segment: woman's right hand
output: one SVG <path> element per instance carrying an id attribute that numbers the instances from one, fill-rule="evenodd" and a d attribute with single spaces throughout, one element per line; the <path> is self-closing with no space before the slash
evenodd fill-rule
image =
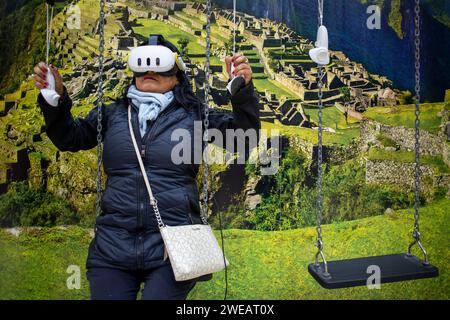
<path id="1" fill-rule="evenodd" d="M 64 93 L 64 89 L 61 76 L 58 71 L 57 68 L 52 65 L 48 66 L 43 62 L 39 62 L 34 68 L 34 81 L 35 87 L 39 89 L 39 90 L 47 88 L 48 84 L 47 79 L 47 73 L 48 69 L 50 69 L 55 79 L 55 90 L 61 97 Z"/>

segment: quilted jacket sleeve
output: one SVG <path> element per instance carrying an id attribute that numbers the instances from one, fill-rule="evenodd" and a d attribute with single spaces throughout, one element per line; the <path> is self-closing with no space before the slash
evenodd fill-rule
<path id="1" fill-rule="evenodd" d="M 49 138 L 60 151 L 65 151 L 76 152 L 82 150 L 87 150 L 91 149 L 97 145 L 97 114 L 98 106 L 91 110 L 85 118 L 74 118 L 71 113 L 72 101 L 64 86 L 64 93 L 60 99 L 58 106 L 54 107 L 48 104 L 40 93 L 37 100 L 42 111 L 46 126 L 46 132 Z M 102 107 L 102 123 L 103 127 L 102 134 L 103 139 L 106 126 L 106 108 Z"/>

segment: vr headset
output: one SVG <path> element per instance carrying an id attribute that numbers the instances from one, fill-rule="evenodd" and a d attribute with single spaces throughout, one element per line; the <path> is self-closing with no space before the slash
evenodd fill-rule
<path id="1" fill-rule="evenodd" d="M 178 70 L 185 72 L 187 68 L 181 56 L 180 56 L 176 47 L 166 42 L 162 35 L 150 35 L 149 40 L 149 44 L 145 46 L 140 46 L 131 50 L 128 61 L 128 66 L 133 72 L 136 77 L 142 76 L 151 71 L 155 72 L 163 76 L 172 76 L 176 74 Z"/>

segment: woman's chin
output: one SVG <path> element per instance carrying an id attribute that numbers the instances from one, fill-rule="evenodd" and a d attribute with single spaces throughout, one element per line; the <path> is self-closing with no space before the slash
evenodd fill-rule
<path id="1" fill-rule="evenodd" d="M 162 88 L 155 83 L 150 83 L 146 82 L 148 83 L 143 84 L 139 90 L 146 92 L 150 92 L 159 93 L 161 92 Z"/>

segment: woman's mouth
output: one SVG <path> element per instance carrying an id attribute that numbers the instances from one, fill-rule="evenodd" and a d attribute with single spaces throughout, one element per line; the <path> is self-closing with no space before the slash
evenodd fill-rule
<path id="1" fill-rule="evenodd" d="M 156 78 L 155 78 L 151 76 L 146 76 L 145 75 L 144 80 L 151 80 L 156 81 Z"/>

